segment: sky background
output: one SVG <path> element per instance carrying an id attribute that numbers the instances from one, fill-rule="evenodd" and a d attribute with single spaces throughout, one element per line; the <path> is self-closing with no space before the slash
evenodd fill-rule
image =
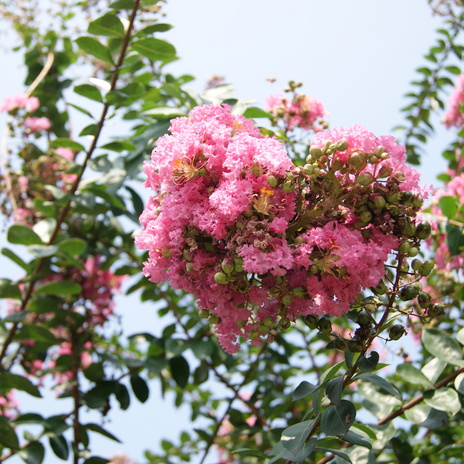
<path id="1" fill-rule="evenodd" d="M 402 96 L 411 89 L 409 82 L 416 77 L 414 69 L 424 64 L 423 56 L 435 40 L 434 32 L 441 24 L 441 18 L 433 17 L 426 0 L 323 0 L 236 0 L 232 2 L 217 0 L 177 0 L 166 4 L 164 21 L 176 26 L 162 37 L 176 46 L 180 59 L 165 69 L 176 75 L 187 73 L 198 79 L 188 86 L 197 91 L 202 91 L 208 78 L 213 75 L 225 76 L 227 82 L 235 85 L 235 96 L 263 105 L 267 95 L 282 92 L 290 79 L 305 83 L 301 91 L 321 100 L 331 115 L 329 119 L 331 127 L 361 124 L 377 135 L 390 134 L 393 127 L 403 122 L 400 109 L 407 102 Z M 176 441 L 180 430 L 188 426 L 188 408 L 174 410 L 171 400 L 160 398 L 158 385 L 153 383 L 150 401 L 142 406 L 135 400 L 128 411 L 120 413 L 114 408 L 106 425 L 109 430 L 125 441 L 121 446 L 105 439 L 97 440 L 95 450 L 96 454 L 107 456 L 122 450 L 138 462 L 142 462 L 142 450 L 156 448 L 162 437 Z M 0 36 L 0 58 L 4 72 L 0 73 L 0 101 L 6 96 L 23 92 L 24 69 L 21 63 L 22 57 L 6 51 L 13 42 L 13 35 Z M 153 306 L 140 304 L 134 299 L 119 299 L 119 311 L 127 334 L 148 329 L 156 335 L 158 327 Z M 444 130 L 440 130 L 433 142 L 422 169 L 425 182 L 430 184 L 445 167 L 440 155 L 449 138 Z M 61 404 L 51 396 L 48 414 L 61 411 Z M 47 454 L 46 463 L 62 462 Z M 10 265 L 0 255 L 0 269 Z M 275 84 L 268 83 L 267 78 L 276 78 Z M 212 455 L 207 464 L 216 463 Z M 88 420 L 98 421 L 98 416 Z"/>

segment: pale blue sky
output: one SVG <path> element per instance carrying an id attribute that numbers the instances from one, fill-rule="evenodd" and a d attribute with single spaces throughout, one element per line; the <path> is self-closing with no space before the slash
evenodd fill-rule
<path id="1" fill-rule="evenodd" d="M 331 114 L 331 126 L 361 124 L 378 135 L 389 134 L 392 127 L 402 122 L 399 109 L 405 102 L 402 96 L 410 90 L 409 83 L 415 76 L 414 69 L 424 63 L 422 57 L 435 39 L 433 33 L 441 21 L 432 17 L 426 0 L 286 0 L 236 0 L 232 2 L 217 0 L 175 0 L 166 6 L 166 21 L 176 26 L 162 37 L 176 45 L 180 59 L 166 68 L 175 74 L 188 73 L 199 78 L 191 87 L 201 92 L 208 77 L 213 74 L 225 76 L 227 81 L 236 85 L 236 96 L 263 104 L 266 95 L 280 93 L 290 79 L 304 82 L 303 91 L 320 99 Z M 140 462 L 143 449 L 156 447 L 161 438 L 176 440 L 180 429 L 188 424 L 188 415 L 173 409 L 168 401 L 161 399 L 158 386 L 154 383 L 149 403 L 141 407 L 134 399 L 134 407 L 124 413 L 113 410 L 107 428 L 124 440 L 125 445 L 115 446 L 106 439 L 99 440 L 95 452 L 104 457 L 121 449 Z M 139 305 L 133 301 L 120 303 L 119 310 L 128 333 L 151 329 L 156 334 L 159 328 L 150 305 Z M 0 75 L 0 100 L 6 96 L 24 91 L 20 57 L 0 51 L 3 68 L 10 70 Z M 426 182 L 430 183 L 438 172 L 439 148 L 446 145 L 446 134 L 440 130 L 440 136 L 432 147 L 437 152 L 428 154 Z M 47 463 L 61 462 L 48 454 Z M 273 85 L 265 80 L 270 77 L 278 79 Z M 50 399 L 50 409 L 54 409 L 56 400 Z M 5 259 L 0 256 L 0 266 L 6 266 Z M 212 457 L 207 463 L 215 463 Z"/>

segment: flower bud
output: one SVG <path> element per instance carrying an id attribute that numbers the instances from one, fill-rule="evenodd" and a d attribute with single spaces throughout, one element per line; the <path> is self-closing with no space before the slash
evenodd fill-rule
<path id="1" fill-rule="evenodd" d="M 323 153 L 321 149 L 318 147 L 315 146 L 310 148 L 310 154 L 312 158 L 316 160 L 320 158 L 321 157 Z"/>
<path id="2" fill-rule="evenodd" d="M 401 192 L 394 192 L 387 195 L 386 200 L 390 203 L 394 204 L 396 203 L 400 200 L 401 196 Z"/>
<path id="3" fill-rule="evenodd" d="M 336 151 L 344 151 L 348 149 L 349 144 L 347 140 L 345 139 L 340 139 L 336 144 Z"/>
<path id="4" fill-rule="evenodd" d="M 358 183 L 363 186 L 367 186 L 371 184 L 372 183 L 374 179 L 372 174 L 368 172 L 365 172 L 357 176 L 356 181 Z"/>
<path id="5" fill-rule="evenodd" d="M 363 349 L 363 343 L 360 341 L 355 340 L 352 340 L 348 341 L 348 350 L 355 353 L 357 352 L 361 352 Z"/>
<path id="6" fill-rule="evenodd" d="M 371 156 L 368 161 L 371 164 L 377 164 L 379 162 L 379 158 L 376 156 Z"/>
<path id="7" fill-rule="evenodd" d="M 418 255 L 419 251 L 420 250 L 416 247 L 411 247 L 408 254 L 409 254 L 410 257 L 413 257 Z"/>
<path id="8" fill-rule="evenodd" d="M 290 181 L 285 181 L 282 185 L 282 192 L 287 193 L 289 193 L 293 192 L 295 188 L 293 183 Z"/>
<path id="9" fill-rule="evenodd" d="M 304 320 L 305 324 L 311 329 L 316 329 L 317 327 L 318 320 L 317 316 L 310 314 L 311 315 L 307 315 Z"/>
<path id="10" fill-rule="evenodd" d="M 338 159 L 336 159 L 332 164 L 332 170 L 335 171 L 339 171 L 345 164 L 342 160 Z"/>
<path id="11" fill-rule="evenodd" d="M 368 326 L 370 325 L 372 321 L 371 318 L 368 313 L 361 311 L 358 315 L 358 321 L 357 321 L 360 326 Z"/>
<path id="12" fill-rule="evenodd" d="M 172 257 L 172 255 L 169 249 L 162 249 L 162 256 L 167 258 L 168 257 Z"/>
<path id="13" fill-rule="evenodd" d="M 406 332 L 405 328 L 401 325 L 400 324 L 396 324 L 392 326 L 391 326 L 388 331 L 390 339 L 393 340 L 399 340 Z"/>
<path id="14" fill-rule="evenodd" d="M 251 168 L 252 175 L 256 177 L 261 176 L 259 175 L 263 174 L 263 168 L 260 164 L 256 163 L 254 163 Z"/>
<path id="15" fill-rule="evenodd" d="M 198 314 L 199 317 L 203 319 L 208 319 L 210 314 L 208 310 L 204 309 L 199 309 Z"/>
<path id="16" fill-rule="evenodd" d="M 230 261 L 223 260 L 221 264 L 221 267 L 225 274 L 230 274 L 233 272 L 234 268 L 234 264 Z"/>
<path id="17" fill-rule="evenodd" d="M 278 180 L 275 176 L 271 175 L 270 175 L 268 176 L 267 177 L 267 181 L 270 187 L 275 188 L 278 184 Z"/>
<path id="18" fill-rule="evenodd" d="M 405 241 L 401 243 L 399 248 L 398 250 L 400 254 L 408 254 L 411 248 L 411 246 L 409 242 L 407 241 Z"/>
<path id="19" fill-rule="evenodd" d="M 299 298 L 304 298 L 306 295 L 306 289 L 303 287 L 296 287 L 292 289 L 291 294 L 296 297 Z"/>
<path id="20" fill-rule="evenodd" d="M 283 296 L 281 302 L 282 300 L 282 304 L 286 305 L 284 306 L 289 306 L 292 302 L 292 296 L 289 294 L 287 294 Z"/>
<path id="21" fill-rule="evenodd" d="M 443 315 L 445 311 L 445 307 L 442 305 L 438 304 L 434 304 L 430 306 L 429 306 L 427 310 L 427 314 L 428 316 L 433 318 L 436 317 Z"/>
<path id="22" fill-rule="evenodd" d="M 270 316 L 268 316 L 263 319 L 262 323 L 269 327 L 271 327 L 274 323 L 274 318 Z"/>
<path id="23" fill-rule="evenodd" d="M 243 258 L 237 257 L 235 257 L 233 261 L 234 261 L 234 268 L 235 272 L 243 272 Z"/>
<path id="24" fill-rule="evenodd" d="M 258 327 L 259 328 L 259 332 L 264 335 L 269 333 L 270 331 L 270 327 L 264 324 L 265 323 L 260 323 Z"/>
<path id="25" fill-rule="evenodd" d="M 379 178 L 384 178 L 388 177 L 392 174 L 392 170 L 391 166 L 388 166 L 382 165 L 377 176 Z"/>
<path id="26" fill-rule="evenodd" d="M 397 171 L 394 176 L 394 180 L 398 182 L 404 182 L 406 178 L 405 173 L 401 171 Z"/>
<path id="27" fill-rule="evenodd" d="M 209 317 L 209 322 L 212 324 L 216 324 L 220 322 L 221 320 L 221 318 L 216 314 L 211 314 Z"/>
<path id="28" fill-rule="evenodd" d="M 334 339 L 333 344 L 335 348 L 342 351 L 346 351 L 348 348 L 348 342 L 344 338 L 338 337 Z"/>
<path id="29" fill-rule="evenodd" d="M 279 322 L 279 328 L 282 330 L 287 330 L 291 325 L 290 319 L 289 319 L 286 317 L 282 317 Z"/>
<path id="30" fill-rule="evenodd" d="M 222 272 L 217 272 L 214 276 L 214 278 L 215 282 L 221 285 L 225 285 L 228 284 L 229 281 L 227 275 Z"/>
<path id="31" fill-rule="evenodd" d="M 375 149 L 375 155 L 380 157 L 386 150 L 386 148 L 384 146 L 380 145 Z"/>
<path id="32" fill-rule="evenodd" d="M 258 331 L 254 330 L 252 331 L 250 331 L 248 335 L 248 339 L 252 341 L 257 339 L 260 335 L 260 333 Z"/>
<path id="33" fill-rule="evenodd" d="M 332 325 L 329 319 L 325 317 L 323 317 L 318 321 L 317 326 L 320 331 L 321 332 L 327 334 L 331 333 L 332 329 Z"/>
<path id="34" fill-rule="evenodd" d="M 428 276 L 430 274 L 434 267 L 434 265 L 433 261 L 429 260 L 428 260 L 423 263 L 422 275 L 424 276 Z"/>
<path id="35" fill-rule="evenodd" d="M 307 165 L 304 165 L 302 170 L 305 175 L 312 175 L 314 172 L 314 166 L 310 164 L 305 164 Z"/>
<path id="36" fill-rule="evenodd" d="M 375 210 L 376 209 L 383 209 L 386 205 L 386 201 L 384 197 L 380 195 L 379 195 L 375 197 L 373 201 Z"/>

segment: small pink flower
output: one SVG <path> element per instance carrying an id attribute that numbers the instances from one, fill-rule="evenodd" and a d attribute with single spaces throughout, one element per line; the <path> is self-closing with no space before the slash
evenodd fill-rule
<path id="1" fill-rule="evenodd" d="M 448 108 L 444 116 L 443 122 L 448 129 L 453 126 L 459 129 L 464 126 L 464 73 L 457 77 L 457 81 L 453 91 L 449 99 Z"/>
<path id="2" fill-rule="evenodd" d="M 57 147 L 55 151 L 59 156 L 61 156 L 66 159 L 71 161 L 74 160 L 74 154 L 72 150 L 68 148 L 61 147 Z"/>
<path id="3" fill-rule="evenodd" d="M 0 112 L 9 112 L 13 111 L 17 109 L 24 109 L 28 112 L 32 112 L 38 109 L 40 104 L 37 97 L 29 97 L 24 93 L 7 97 L 6 97 L 0 106 Z"/>
<path id="4" fill-rule="evenodd" d="M 23 123 L 24 127 L 27 129 L 27 132 L 33 132 L 33 133 L 41 131 L 46 131 L 50 129 L 51 127 L 51 123 L 49 119 L 45 117 L 26 117 Z"/>

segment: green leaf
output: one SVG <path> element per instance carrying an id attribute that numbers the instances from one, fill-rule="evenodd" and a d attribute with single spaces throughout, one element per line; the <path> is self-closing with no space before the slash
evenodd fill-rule
<path id="1" fill-rule="evenodd" d="M 2 248 L 1 253 L 27 272 L 29 272 L 29 266 L 25 261 L 12 251 L 10 249 L 6 248 Z"/>
<path id="2" fill-rule="evenodd" d="M 464 394 L 464 373 L 461 373 L 456 377 L 454 381 L 454 385 L 456 389 L 460 394 Z"/>
<path id="3" fill-rule="evenodd" d="M 295 456 L 297 455 L 303 445 L 306 441 L 309 435 L 315 424 L 315 420 L 307 420 L 291 426 L 287 428 L 282 432 L 281 439 L 283 446 Z"/>
<path id="4" fill-rule="evenodd" d="M 49 330 L 42 326 L 34 325 L 24 325 L 16 332 L 16 338 L 19 340 L 33 340 L 53 345 L 58 343 L 59 339 L 54 336 Z"/>
<path id="5" fill-rule="evenodd" d="M 121 10 L 125 9 L 128 10 L 132 10 L 134 7 L 134 0 L 117 0 L 111 4 L 110 3 L 109 8 L 117 10 Z"/>
<path id="6" fill-rule="evenodd" d="M 81 84 L 83 85 L 78 85 L 74 87 L 74 92 L 79 95 L 80 95 L 97 102 L 103 102 L 103 100 L 102 96 L 100 92 L 95 86 L 88 84 Z"/>
<path id="7" fill-rule="evenodd" d="M 352 464 L 352 462 L 350 458 L 347 454 L 340 451 L 328 448 L 318 447 L 317 447 L 314 449 L 328 452 L 343 459 L 349 463 Z"/>
<path id="8" fill-rule="evenodd" d="M 101 362 L 95 362 L 83 370 L 83 372 L 86 378 L 91 381 L 97 383 L 103 380 L 105 376 L 103 365 Z"/>
<path id="9" fill-rule="evenodd" d="M 405 363 L 403 364 L 399 364 L 397 367 L 396 373 L 405 380 L 411 384 L 417 386 L 421 386 L 425 388 L 433 388 L 433 384 L 429 380 L 421 371 L 417 369 L 409 363 Z"/>
<path id="10" fill-rule="evenodd" d="M 293 393 L 293 401 L 295 401 L 306 397 L 310 395 L 316 391 L 321 386 L 314 385 L 306 381 L 302 381 L 297 387 Z"/>
<path id="11" fill-rule="evenodd" d="M 77 44 L 81 50 L 97 58 L 98 59 L 111 65 L 114 65 L 114 63 L 111 55 L 107 48 L 100 42 L 94 38 L 90 37 L 80 37 L 75 40 Z"/>
<path id="12" fill-rule="evenodd" d="M 257 107 L 249 107 L 243 112 L 244 117 L 249 118 L 266 118 L 270 119 L 274 116 L 273 115 Z"/>
<path id="13" fill-rule="evenodd" d="M 98 125 L 94 124 L 90 124 L 83 128 L 79 134 L 79 136 L 88 136 L 86 135 L 95 136 L 97 133 L 99 128 Z"/>
<path id="14" fill-rule="evenodd" d="M 17 285 L 13 284 L 12 284 L 11 280 L 5 278 L 1 278 L 0 281 L 0 298 L 4 298 L 21 300 L 21 292 Z"/>
<path id="15" fill-rule="evenodd" d="M 413 461 L 414 457 L 413 449 L 409 443 L 402 437 L 396 436 L 398 437 L 393 437 L 390 441 L 393 451 L 397 458 L 399 463 L 404 464 L 409 464 Z"/>
<path id="16" fill-rule="evenodd" d="M 433 408 L 441 411 L 445 411 L 453 415 L 457 414 L 461 409 L 461 405 L 458 394 L 454 389 L 450 388 L 442 388 L 436 391 L 431 390 L 424 392 L 424 402 L 428 405 Z"/>
<path id="17" fill-rule="evenodd" d="M 108 459 L 96 456 L 92 456 L 84 461 L 84 464 L 106 464 L 110 462 Z"/>
<path id="18" fill-rule="evenodd" d="M 359 360 L 358 365 L 359 369 L 364 372 L 369 371 L 375 370 L 377 367 L 379 360 L 379 355 L 376 351 L 372 351 L 369 356 L 364 357 Z"/>
<path id="19" fill-rule="evenodd" d="M 340 405 L 331 405 L 323 412 L 321 419 L 321 427 L 324 433 L 330 436 L 342 435 L 346 434 L 356 418 L 356 407 L 349 401 L 345 400 L 341 400 Z"/>
<path id="20" fill-rule="evenodd" d="M 69 456 L 69 449 L 67 441 L 62 434 L 58 436 L 49 436 L 49 442 L 51 447 L 55 455 L 59 458 L 63 460 L 67 460 Z"/>
<path id="21" fill-rule="evenodd" d="M 108 13 L 103 16 L 91 22 L 88 27 L 88 32 L 95 35 L 100 35 L 112 37 L 124 37 L 124 27 L 121 21 L 116 15 L 111 13 Z"/>
<path id="22" fill-rule="evenodd" d="M 406 419 L 414 424 L 420 425 L 431 429 L 435 429 L 445 427 L 448 423 L 448 415 L 444 411 L 440 411 L 432 408 L 426 404 L 418 404 L 412 408 L 405 411 L 405 415 Z"/>
<path id="23" fill-rule="evenodd" d="M 42 464 L 45 454 L 45 450 L 43 445 L 39 442 L 33 442 L 28 446 L 17 453 L 23 460 L 27 464 Z"/>
<path id="24" fill-rule="evenodd" d="M 30 228 L 26 226 L 20 225 L 12 225 L 8 230 L 7 238 L 9 242 L 13 244 L 28 245 L 42 245 L 43 243 L 39 235 Z"/>
<path id="25" fill-rule="evenodd" d="M 457 75 L 461 74 L 461 71 L 459 67 L 455 66 L 448 66 L 444 68 L 449 72 L 455 75 Z"/>
<path id="26" fill-rule="evenodd" d="M 458 342 L 445 332 L 442 330 L 434 328 L 425 328 L 422 333 L 422 343 L 426 350 L 433 356 L 443 361 L 453 364 L 454 361 L 459 361 L 463 359 L 462 349 Z"/>
<path id="27" fill-rule="evenodd" d="M 40 398 L 42 397 L 37 387 L 27 378 L 23 376 L 6 372 L 2 372 L 0 375 L 0 389 L 6 393 L 12 389 L 16 389 L 27 393 L 32 396 Z"/>
<path id="28" fill-rule="evenodd" d="M 199 366 L 195 369 L 193 377 L 194 377 L 194 381 L 195 385 L 199 385 L 207 381 L 209 377 L 209 367 L 207 363 L 206 362 L 202 361 Z"/>
<path id="29" fill-rule="evenodd" d="M 21 322 L 29 313 L 30 315 L 30 311 L 26 310 L 21 310 L 10 314 L 4 318 L 3 319 L 4 322 Z"/>
<path id="30" fill-rule="evenodd" d="M 344 435 L 339 435 L 342 440 L 347 442 L 358 446 L 362 446 L 369 449 L 372 449 L 372 444 L 364 438 L 359 434 L 356 433 L 351 430 L 350 430 Z"/>
<path id="31" fill-rule="evenodd" d="M 149 390 L 146 382 L 143 378 L 136 374 L 132 374 L 130 378 L 131 387 L 136 397 L 141 403 L 145 403 L 149 396 Z"/>
<path id="32" fill-rule="evenodd" d="M 35 294 L 39 294 L 58 295 L 64 296 L 69 295 L 75 295 L 81 293 L 82 289 L 81 285 L 76 282 L 66 281 L 54 281 L 43 284 L 35 290 Z"/>
<path id="33" fill-rule="evenodd" d="M 444 196 L 439 199 L 439 205 L 442 212 L 447 218 L 452 219 L 454 218 L 459 207 L 457 200 L 455 197 L 448 196 Z"/>
<path id="34" fill-rule="evenodd" d="M 117 152 L 128 151 L 132 151 L 137 149 L 137 147 L 133 144 L 128 141 L 115 141 L 108 143 L 99 147 L 102 149 L 109 150 Z"/>
<path id="35" fill-rule="evenodd" d="M 4 416 L 0 416 L 0 444 L 7 448 L 9 448 L 13 450 L 19 448 L 19 442 L 16 434 L 8 419 Z"/>
<path id="36" fill-rule="evenodd" d="M 366 374 L 361 374 L 354 377 L 354 380 L 358 380 L 361 379 L 366 380 L 378 386 L 385 392 L 401 400 L 401 394 L 396 387 L 395 387 L 390 383 L 386 380 L 375 374 L 365 373 Z"/>
<path id="37" fill-rule="evenodd" d="M 85 147 L 79 143 L 67 138 L 57 138 L 50 142 L 50 146 L 57 148 L 59 147 L 68 148 L 72 150 L 79 151 L 85 151 Z"/>
<path id="38" fill-rule="evenodd" d="M 39 236 L 44 243 L 48 243 L 53 234 L 56 227 L 56 219 L 52 218 L 47 218 L 40 221 L 33 226 L 33 229 Z"/>
<path id="39" fill-rule="evenodd" d="M 111 394 L 115 393 L 117 385 L 115 381 L 103 381 L 95 385 L 95 387 L 88 391 L 82 396 L 87 406 L 92 409 L 96 409 L 104 407 L 107 403 Z"/>
<path id="40" fill-rule="evenodd" d="M 99 425 L 94 423 L 90 423 L 85 425 L 85 428 L 94 432 L 99 433 L 99 434 L 119 443 L 122 443 L 118 438 Z"/>
<path id="41" fill-rule="evenodd" d="M 82 254 L 87 248 L 87 244 L 84 240 L 75 238 L 69 238 L 71 239 L 66 239 L 56 244 L 59 249 L 73 256 L 78 256 Z"/>
<path id="42" fill-rule="evenodd" d="M 185 358 L 181 356 L 176 356 L 168 360 L 172 376 L 175 381 L 180 388 L 185 388 L 188 382 L 190 371 L 189 365 Z"/>
<path id="43" fill-rule="evenodd" d="M 122 410 L 127 410 L 130 404 L 130 396 L 128 390 L 126 386 L 118 382 L 115 393 L 116 398 L 118 401 Z"/>
<path id="44" fill-rule="evenodd" d="M 425 364 L 423 368 L 421 368 L 421 372 L 429 379 L 432 384 L 436 383 L 438 379 L 448 363 L 437 358 L 433 358 L 432 360 Z"/>
<path id="45" fill-rule="evenodd" d="M 255 449 L 250 449 L 244 448 L 242 449 L 238 449 L 231 452 L 234 454 L 238 454 L 241 456 L 249 456 L 256 457 L 264 459 L 268 459 L 268 456 L 266 455 L 260 451 Z"/>
<path id="46" fill-rule="evenodd" d="M 331 402 L 339 406 L 341 403 L 341 396 L 343 389 L 344 378 L 345 377 L 341 376 L 330 380 L 327 384 L 326 389 L 326 393 Z"/>
<path id="47" fill-rule="evenodd" d="M 153 33 L 158 32 L 164 32 L 168 31 L 173 28 L 173 26 L 169 24 L 165 23 L 158 23 L 151 25 L 143 29 L 136 34 L 139 36 L 146 36 Z"/>
<path id="48" fill-rule="evenodd" d="M 170 60 L 175 57 L 176 53 L 175 47 L 171 44 L 165 41 L 159 39 L 153 38 L 145 38 L 138 40 L 132 44 L 132 48 L 142 55 L 146 57 L 152 61 L 165 61 Z"/>
<path id="49" fill-rule="evenodd" d="M 462 252 L 464 248 L 464 228 L 456 226 L 451 224 L 447 224 L 446 227 L 447 237 L 446 235 L 446 240 L 448 248 L 452 256 L 456 256 Z"/>
<path id="50" fill-rule="evenodd" d="M 26 250 L 34 256 L 39 258 L 43 258 L 56 255 L 58 249 L 59 248 L 53 245 L 48 246 L 46 245 L 29 245 Z"/>

